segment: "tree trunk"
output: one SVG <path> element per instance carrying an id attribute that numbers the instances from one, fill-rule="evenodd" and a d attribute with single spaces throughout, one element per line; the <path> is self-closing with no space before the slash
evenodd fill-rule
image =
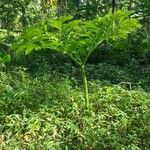
<path id="1" fill-rule="evenodd" d="M 112 14 L 114 14 L 116 5 L 116 1 L 114 0 L 112 0 Z"/>
<path id="2" fill-rule="evenodd" d="M 65 0 L 58 0 L 57 5 L 57 10 L 58 16 L 61 16 L 65 14 L 65 11 L 66 7 L 65 9 L 67 1 Z"/>

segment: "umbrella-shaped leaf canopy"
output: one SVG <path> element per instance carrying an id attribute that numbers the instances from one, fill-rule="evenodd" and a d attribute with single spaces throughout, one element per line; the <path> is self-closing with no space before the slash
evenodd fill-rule
<path id="1" fill-rule="evenodd" d="M 85 64 L 92 51 L 103 41 L 108 41 L 117 40 L 121 38 L 126 38 L 128 34 L 136 30 L 140 25 L 137 20 L 133 18 L 129 18 L 130 12 L 126 11 L 119 11 L 114 14 L 108 14 L 103 17 L 98 17 L 93 20 L 87 21 L 79 20 L 75 20 L 70 16 L 64 16 L 54 19 L 49 19 L 43 22 L 41 22 L 33 26 L 26 29 L 18 39 L 16 43 L 12 47 L 18 51 L 16 52 L 25 52 L 25 54 L 29 54 L 34 50 L 39 50 L 45 48 L 53 49 L 62 53 L 66 53 L 75 61 L 79 64 Z"/>

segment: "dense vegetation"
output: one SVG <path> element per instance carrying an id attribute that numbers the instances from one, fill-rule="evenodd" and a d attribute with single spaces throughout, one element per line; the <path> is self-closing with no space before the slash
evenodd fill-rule
<path id="1" fill-rule="evenodd" d="M 150 32 L 149 28 L 150 18 L 150 4 L 149 0 L 124 0 L 120 1 L 114 0 L 109 1 L 103 0 L 4 0 L 0 0 L 0 30 L 0 150 L 150 150 L 150 43 Z"/>

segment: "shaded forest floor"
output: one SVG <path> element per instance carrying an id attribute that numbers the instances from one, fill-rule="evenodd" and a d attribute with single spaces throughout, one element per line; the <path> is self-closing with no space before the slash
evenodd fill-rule
<path id="1" fill-rule="evenodd" d="M 102 149 L 106 150 L 110 149 L 139 150 L 149 150 L 150 146 L 150 82 L 150 78 L 148 69 L 145 71 L 135 67 L 125 68 L 104 63 L 94 65 L 88 64 L 86 67 L 89 87 L 90 109 L 86 110 L 84 106 L 84 99 L 82 87 L 82 81 L 80 77 L 80 71 L 74 66 L 68 63 L 62 64 L 52 64 L 39 62 L 32 64 L 26 68 L 14 66 L 10 69 L 9 65 L 9 71 L 3 66 L 1 67 L 0 78 L 0 149 L 5 150 L 12 150 L 16 149 L 23 150 L 28 150 L 32 149 L 41 150 L 51 149 L 52 150 L 77 150 L 97 150 Z"/>

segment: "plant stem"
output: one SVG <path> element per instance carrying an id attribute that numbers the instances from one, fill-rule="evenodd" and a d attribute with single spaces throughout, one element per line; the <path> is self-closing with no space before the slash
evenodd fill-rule
<path id="1" fill-rule="evenodd" d="M 86 74 L 85 67 L 86 66 L 82 65 L 81 68 L 83 80 L 84 89 L 85 103 L 86 108 L 89 108 L 89 103 L 88 90 L 88 86 Z"/>

